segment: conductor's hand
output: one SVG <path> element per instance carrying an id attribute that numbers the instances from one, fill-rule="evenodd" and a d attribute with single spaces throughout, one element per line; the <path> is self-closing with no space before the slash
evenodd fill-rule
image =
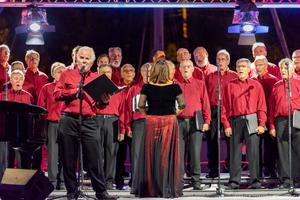
<path id="1" fill-rule="evenodd" d="M 104 93 L 100 95 L 100 99 L 104 104 L 108 104 L 110 99 L 111 95 L 107 93 Z"/>
<path id="2" fill-rule="evenodd" d="M 202 132 L 208 131 L 209 127 L 209 125 L 205 123 L 204 123 L 202 128 Z"/>
<path id="3" fill-rule="evenodd" d="M 225 134 L 227 137 L 231 137 L 232 133 L 232 131 L 231 127 L 225 129 Z"/>
<path id="4" fill-rule="evenodd" d="M 259 135 L 263 134 L 265 130 L 263 126 L 258 126 L 256 130 L 258 134 Z"/>
<path id="5" fill-rule="evenodd" d="M 120 142 L 124 140 L 125 136 L 125 134 L 119 134 L 118 141 Z"/>
<path id="6" fill-rule="evenodd" d="M 269 132 L 270 135 L 275 138 L 276 136 L 276 130 L 275 129 L 271 129 Z"/>

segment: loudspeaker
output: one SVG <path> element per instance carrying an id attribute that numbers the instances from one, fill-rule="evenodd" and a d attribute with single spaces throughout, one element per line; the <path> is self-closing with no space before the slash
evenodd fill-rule
<path id="1" fill-rule="evenodd" d="M 0 186 L 0 194 L 1 200 L 43 200 L 54 190 L 54 186 L 50 182 L 46 176 L 40 171 L 36 170 L 22 169 L 11 169 L 7 168 L 4 173 Z"/>

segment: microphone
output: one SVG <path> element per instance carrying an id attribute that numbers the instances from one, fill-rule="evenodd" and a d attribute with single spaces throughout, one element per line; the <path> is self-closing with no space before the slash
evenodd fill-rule
<path id="1" fill-rule="evenodd" d="M 286 67 L 289 68 L 289 62 L 285 62 Z"/>
<path id="2" fill-rule="evenodd" d="M 80 74 L 83 74 L 86 67 L 86 66 L 87 65 L 83 64 L 80 70 Z"/>

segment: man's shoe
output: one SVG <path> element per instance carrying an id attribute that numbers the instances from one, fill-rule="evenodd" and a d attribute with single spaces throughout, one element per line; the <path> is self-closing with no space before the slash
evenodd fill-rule
<path id="1" fill-rule="evenodd" d="M 123 190 L 124 185 L 122 184 L 118 184 L 117 186 L 116 184 L 116 189 L 119 190 Z"/>
<path id="2" fill-rule="evenodd" d="M 67 200 L 77 200 L 78 196 L 78 194 L 76 193 L 70 193 L 68 194 L 67 195 Z"/>
<path id="3" fill-rule="evenodd" d="M 258 181 L 257 181 L 253 183 L 247 188 L 250 189 L 260 189 L 261 187 L 261 183 Z"/>
<path id="4" fill-rule="evenodd" d="M 206 178 L 214 178 L 218 177 L 218 173 L 208 173 L 206 176 Z"/>
<path id="5" fill-rule="evenodd" d="M 203 187 L 202 187 L 200 182 L 197 182 L 193 184 L 193 190 L 203 190 Z"/>
<path id="6" fill-rule="evenodd" d="M 113 187 L 113 183 L 111 182 L 107 182 L 106 185 L 106 190 L 113 190 L 114 188 Z"/>
<path id="7" fill-rule="evenodd" d="M 238 183 L 234 182 L 230 182 L 228 185 L 228 189 L 232 189 L 232 190 L 236 189 L 240 189 L 238 188 L 240 187 Z"/>
<path id="8" fill-rule="evenodd" d="M 118 196 L 110 195 L 106 192 L 108 191 L 105 191 L 101 193 L 96 193 L 96 198 L 99 200 L 114 200 L 118 199 Z"/>
<path id="9" fill-rule="evenodd" d="M 285 182 L 279 185 L 279 189 L 286 189 L 290 188 L 290 186 L 289 182 Z"/>

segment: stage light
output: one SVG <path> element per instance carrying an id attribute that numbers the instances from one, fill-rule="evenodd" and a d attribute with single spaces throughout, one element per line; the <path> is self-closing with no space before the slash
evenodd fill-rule
<path id="1" fill-rule="evenodd" d="M 251 24 L 243 24 L 241 27 L 242 31 L 246 33 L 250 33 L 254 31 L 255 27 L 255 25 Z"/>
<path id="2" fill-rule="evenodd" d="M 44 41 L 43 34 L 45 32 L 55 32 L 55 26 L 49 25 L 47 21 L 47 14 L 45 9 L 39 8 L 35 6 L 30 6 L 22 10 L 21 17 L 21 25 L 15 28 L 16 35 L 17 34 L 26 33 L 28 34 L 26 42 L 27 45 L 44 45 Z"/>
<path id="3" fill-rule="evenodd" d="M 251 1 L 246 0 L 237 1 L 239 5 L 239 6 L 236 7 L 234 11 L 234 15 L 232 23 L 233 25 L 228 27 L 228 33 L 231 33 L 240 34 L 238 45 L 251 45 L 256 42 L 255 35 L 256 34 L 267 33 L 270 27 L 266 26 L 260 26 L 259 19 L 258 20 L 259 12 L 255 4 Z"/>
<path id="4" fill-rule="evenodd" d="M 37 32 L 41 30 L 41 25 L 39 23 L 35 22 L 29 25 L 29 29 L 34 32 Z"/>

